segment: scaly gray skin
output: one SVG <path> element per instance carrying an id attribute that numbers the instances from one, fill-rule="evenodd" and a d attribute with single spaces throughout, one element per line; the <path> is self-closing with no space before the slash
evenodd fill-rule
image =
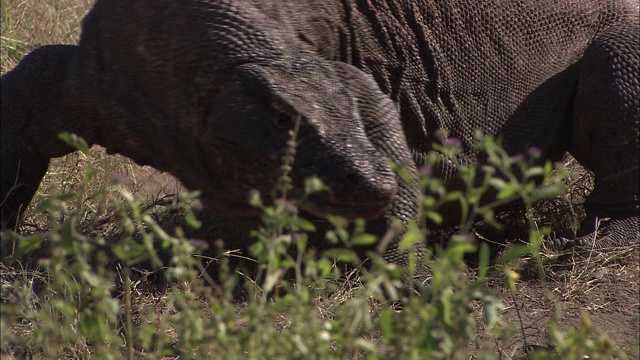
<path id="1" fill-rule="evenodd" d="M 189 188 L 202 190 L 205 207 L 224 214 L 248 212 L 247 192 L 254 188 L 267 193 L 275 181 L 293 119 L 302 117 L 297 156 L 292 171 L 296 196 L 302 192 L 302 178 L 316 174 L 333 190 L 302 201 L 301 208 L 321 217 L 331 212 L 348 218 L 374 218 L 372 227 L 382 230 L 392 216 L 407 222 L 418 217 L 416 188 L 393 175 L 386 162 L 406 163 L 412 177 L 435 141 L 440 128 L 462 141 L 465 162 L 480 160 L 472 146 L 473 129 L 504 136 L 504 146 L 510 154 L 524 153 L 531 147 L 541 148 L 544 159 L 558 160 L 567 150 L 596 175 L 596 187 L 587 202 L 588 217 L 576 239 L 558 239 L 558 246 L 583 245 L 607 246 L 639 243 L 639 90 L 638 4 L 620 1 L 533 1 L 523 2 L 409 1 L 160 1 L 99 0 L 84 21 L 80 46 L 44 47 L 30 54 L 11 72 L 2 77 L 2 194 L 9 194 L 2 207 L 3 223 L 14 226 L 20 206 L 28 203 L 46 169 L 49 158 L 71 151 L 56 140 L 56 133 L 65 129 L 141 163 L 175 174 Z M 594 218 L 609 218 L 598 231 L 605 236 L 593 242 Z M 407 260 L 392 246 L 385 257 L 403 265 Z M 439 175 L 447 179 L 456 170 L 444 165 Z M 445 215 L 451 226 L 458 218 L 455 209 Z M 16 183 L 17 191 L 8 191 Z"/>

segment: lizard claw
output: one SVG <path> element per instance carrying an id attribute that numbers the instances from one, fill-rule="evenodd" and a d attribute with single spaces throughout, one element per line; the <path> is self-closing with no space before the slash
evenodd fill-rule
<path id="1" fill-rule="evenodd" d="M 575 242 L 576 234 L 573 230 L 569 229 L 562 229 L 561 231 L 557 232 L 554 238 L 549 239 L 549 244 L 553 249 L 560 250 L 564 250 L 575 247 Z"/>
<path id="2" fill-rule="evenodd" d="M 558 233 L 557 237 L 551 241 L 551 246 L 556 249 L 561 250 L 565 250 L 578 247 L 583 248 L 602 250 L 606 249 L 640 244 L 640 216 L 634 215 L 611 218 L 600 218 L 596 216 L 587 217 L 583 223 L 581 228 L 576 236 L 571 230 L 564 230 Z"/>

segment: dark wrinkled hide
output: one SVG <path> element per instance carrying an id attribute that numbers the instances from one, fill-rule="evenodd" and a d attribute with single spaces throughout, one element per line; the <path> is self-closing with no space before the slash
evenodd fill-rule
<path id="1" fill-rule="evenodd" d="M 247 192 L 254 188 L 266 193 L 274 185 L 293 121 L 301 119 L 296 161 L 293 167 L 294 195 L 302 194 L 303 179 L 315 174 L 333 189 L 302 201 L 300 207 L 320 217 L 330 212 L 349 218 L 372 218 L 371 227 L 382 233 L 393 216 L 406 222 L 417 217 L 417 193 L 414 185 L 395 177 L 387 162 L 405 163 L 413 177 L 441 128 L 460 140 L 465 150 L 461 161 L 479 161 L 471 146 L 474 128 L 503 136 L 505 149 L 515 155 L 535 146 L 541 149 L 544 159 L 559 159 L 567 150 L 596 175 L 596 186 L 586 204 L 588 216 L 577 239 L 560 239 L 560 246 L 593 244 L 594 218 L 609 218 L 598 231 L 603 237 L 595 246 L 621 245 L 638 242 L 639 196 L 639 27 L 636 1 L 533 1 L 521 2 L 461 1 L 223 1 L 99 0 L 84 21 L 80 46 L 44 47 L 32 53 L 15 69 L 2 78 L 2 163 L 3 225 L 14 226 L 20 207 L 27 204 L 45 171 L 49 159 L 70 151 L 55 138 L 60 130 L 75 132 L 89 141 L 176 175 L 189 188 L 202 190 L 207 209 L 225 214 L 248 213 Z M 385 256 L 401 265 L 407 261 L 393 246 Z M 450 180 L 456 170 L 444 163 L 436 174 Z M 445 215 L 450 225 L 458 220 L 455 208 Z"/>

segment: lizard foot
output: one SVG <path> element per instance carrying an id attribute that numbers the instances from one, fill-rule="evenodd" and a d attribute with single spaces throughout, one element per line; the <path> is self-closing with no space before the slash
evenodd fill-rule
<path id="1" fill-rule="evenodd" d="M 552 240 L 552 246 L 557 249 L 563 250 L 575 247 L 581 247 L 600 250 L 633 245 L 640 244 L 640 215 L 625 215 L 627 216 L 607 217 L 588 216 L 583 222 L 580 230 L 576 236 L 572 236 L 567 233 L 561 233 L 556 239 Z"/>

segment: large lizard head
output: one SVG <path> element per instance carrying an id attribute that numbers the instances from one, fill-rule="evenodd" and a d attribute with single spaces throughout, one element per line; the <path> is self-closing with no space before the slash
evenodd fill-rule
<path id="1" fill-rule="evenodd" d="M 293 33 L 249 5 L 236 1 L 194 2 L 189 6 L 172 1 L 136 2 L 111 0 L 99 2 L 85 21 L 78 60 L 73 66 L 78 79 L 69 87 L 83 96 L 95 96 L 104 130 L 102 142 L 110 152 L 118 152 L 176 175 L 188 188 L 202 190 L 204 204 L 210 209 L 227 214 L 249 212 L 248 194 L 253 188 L 268 194 L 275 186 L 295 121 L 299 120 L 295 158 L 290 175 L 293 181 L 292 199 L 300 200 L 303 209 L 320 216 L 332 213 L 349 218 L 372 218 L 385 212 L 393 201 L 398 184 L 388 162 L 401 162 L 410 159 L 400 127 L 397 111 L 389 99 L 381 93 L 374 81 L 355 68 L 323 59 Z M 303 198 L 305 178 L 319 177 L 331 190 Z"/>
<path id="2" fill-rule="evenodd" d="M 389 157 L 374 145 L 369 138 L 359 96 L 340 75 L 332 64 L 316 57 L 301 58 L 267 64 L 246 63 L 233 68 L 229 75 L 229 80 L 224 89 L 212 104 L 199 139 L 204 153 L 210 154 L 208 166 L 213 181 L 210 187 L 201 187 L 204 193 L 227 207 L 243 207 L 248 189 L 255 188 L 267 193 L 282 173 L 281 166 L 289 147 L 290 132 L 297 124 L 299 128 L 295 141 L 296 154 L 291 173 L 293 184 L 292 196 L 302 200 L 305 178 L 318 176 L 331 189 L 304 198 L 299 205 L 305 210 L 318 215 L 335 214 L 350 218 L 359 217 L 370 218 L 382 214 L 390 205 L 396 192 L 397 185 L 394 173 L 389 168 Z M 236 194 L 230 200 L 232 204 L 223 204 L 226 197 L 222 195 Z M 381 112 L 378 116 L 383 118 L 389 115 Z"/>

